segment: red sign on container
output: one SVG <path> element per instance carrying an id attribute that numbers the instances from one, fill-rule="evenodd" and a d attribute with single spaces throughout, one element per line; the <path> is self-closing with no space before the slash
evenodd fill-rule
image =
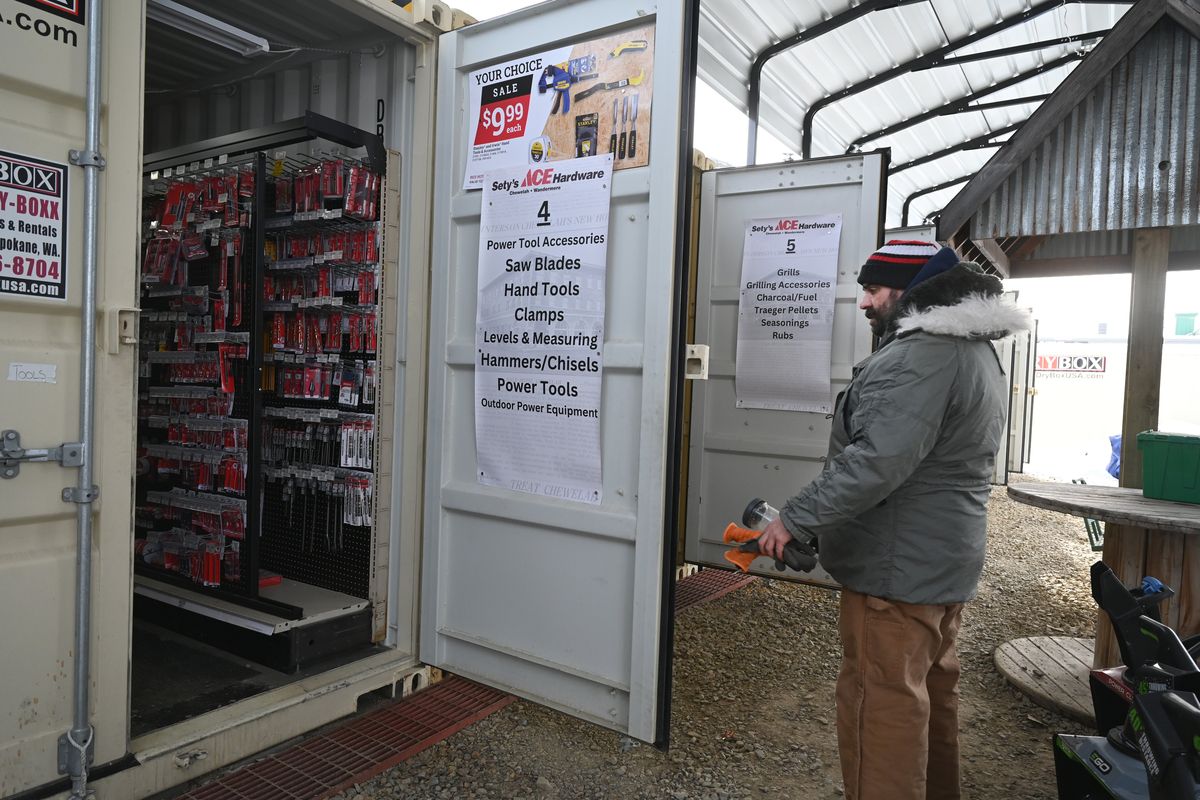
<path id="1" fill-rule="evenodd" d="M 479 145 L 524 138 L 529 112 L 532 74 L 498 83 L 482 87 L 480 114 L 473 144 Z"/>

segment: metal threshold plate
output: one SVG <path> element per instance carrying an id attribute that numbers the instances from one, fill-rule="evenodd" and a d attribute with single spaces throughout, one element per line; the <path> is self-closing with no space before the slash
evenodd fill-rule
<path id="1" fill-rule="evenodd" d="M 287 579 L 277 585 L 264 588 L 260 592 L 261 597 L 304 609 L 301 619 L 290 620 L 256 609 L 247 608 L 226 600 L 209 596 L 141 575 L 134 575 L 134 593 L 176 607 L 266 635 L 274 635 L 292 629 L 352 614 L 368 606 L 367 600 Z"/>

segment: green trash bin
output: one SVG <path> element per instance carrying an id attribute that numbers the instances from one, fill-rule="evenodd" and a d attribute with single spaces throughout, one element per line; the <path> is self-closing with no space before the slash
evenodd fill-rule
<path id="1" fill-rule="evenodd" d="M 1145 431 L 1137 434 L 1137 445 L 1143 456 L 1143 495 L 1149 498 L 1200 504 L 1200 436 L 1152 431 Z"/>

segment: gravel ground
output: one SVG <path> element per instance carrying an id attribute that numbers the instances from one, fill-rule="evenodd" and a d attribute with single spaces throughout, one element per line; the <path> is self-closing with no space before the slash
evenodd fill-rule
<path id="1" fill-rule="evenodd" d="M 522 700 L 370 781 L 338 796 L 336 800 L 469 800 L 473 798 L 715 800 L 738 798 L 836 798 L 842 794 L 834 724 L 834 685 L 840 654 L 836 625 L 837 597 L 830 591 L 769 580 L 761 580 L 716 600 L 684 611 L 676 622 L 671 750 L 666 753 Z M 992 661 L 993 650 L 1002 642 L 1021 635 L 1092 635 L 1095 614 L 1087 583 L 1087 568 L 1093 560 L 1080 519 L 1015 504 L 998 488 L 993 491 L 989 519 L 988 558 L 978 599 L 967 606 L 958 645 L 963 666 L 961 714 L 964 797 L 969 798 L 1050 798 L 1056 796 L 1050 738 L 1053 731 L 1081 731 L 1081 725 L 1035 705 L 1001 679 Z"/>

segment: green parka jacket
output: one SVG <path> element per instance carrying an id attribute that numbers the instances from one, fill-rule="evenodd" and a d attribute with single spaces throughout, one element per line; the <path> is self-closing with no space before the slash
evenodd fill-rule
<path id="1" fill-rule="evenodd" d="M 963 262 L 907 291 L 881 347 L 854 368 L 851 384 L 838 398 L 828 456 L 822 474 L 782 507 L 780 520 L 793 535 L 807 534 L 818 538 L 821 565 L 842 585 L 857 592 L 908 603 L 941 604 L 964 602 L 975 597 L 985 555 L 987 503 L 994 460 L 1004 431 L 1008 398 L 1006 377 L 991 341 L 1029 327 L 1027 315 L 1001 296 L 1000 281 Z"/>

